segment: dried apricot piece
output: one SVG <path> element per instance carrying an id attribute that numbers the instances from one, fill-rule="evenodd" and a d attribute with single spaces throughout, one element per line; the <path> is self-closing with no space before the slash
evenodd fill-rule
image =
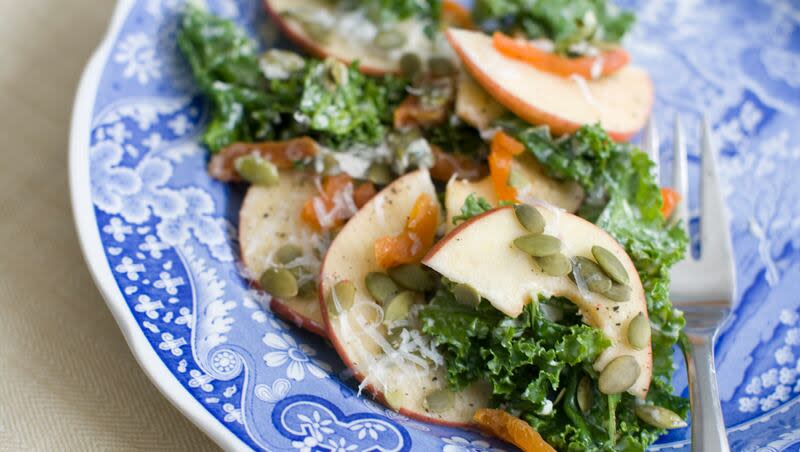
<path id="1" fill-rule="evenodd" d="M 555 452 L 554 448 L 548 444 L 536 430 L 526 422 L 502 410 L 496 409 L 478 409 L 473 417 L 473 421 L 485 432 L 501 439 L 515 445 L 525 452 Z"/>
<path id="2" fill-rule="evenodd" d="M 439 209 L 435 200 L 429 195 L 424 193 L 419 195 L 413 206 L 404 229 L 399 235 L 379 238 L 374 245 L 376 261 L 383 268 L 390 268 L 403 264 L 419 262 L 433 244 L 438 226 L 438 219 Z"/>

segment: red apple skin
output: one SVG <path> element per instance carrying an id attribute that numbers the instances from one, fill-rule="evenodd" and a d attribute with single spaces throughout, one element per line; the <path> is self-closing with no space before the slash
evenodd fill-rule
<path id="1" fill-rule="evenodd" d="M 511 209 L 511 206 L 503 206 L 485 212 L 469 219 L 460 224 L 443 238 L 437 242 L 423 258 L 421 262 L 423 265 L 427 265 L 427 263 L 438 251 L 444 245 L 457 234 L 482 218 L 495 212 L 502 209 Z M 647 348 L 647 359 L 649 364 L 648 368 L 652 369 L 652 347 Z M 643 312 L 649 323 L 649 313 L 646 308 Z M 588 221 L 575 215 L 575 217 L 587 223 L 590 223 Z M 572 215 L 572 214 L 564 212 L 562 215 Z M 323 312 L 323 317 L 326 318 L 326 312 Z"/>
<path id="2" fill-rule="evenodd" d="M 353 61 L 346 59 L 339 55 L 330 55 L 324 46 L 319 45 L 299 29 L 294 27 L 271 6 L 269 0 L 263 0 L 264 7 L 269 16 L 277 25 L 283 34 L 287 36 L 292 42 L 306 50 L 309 53 L 318 58 L 324 58 L 331 56 L 336 58 L 349 65 Z M 383 69 L 366 66 L 360 66 L 359 69 L 362 73 L 372 76 L 379 76 L 386 75 L 390 73 L 399 73 L 399 67 L 397 71 L 387 71 Z"/>
<path id="3" fill-rule="evenodd" d="M 477 63 L 468 58 L 464 50 L 448 30 L 446 36 L 457 55 L 468 71 L 479 83 L 498 102 L 526 121 L 532 124 L 544 124 L 549 126 L 551 132 L 555 135 L 559 135 L 576 132 L 583 125 L 554 115 L 543 111 L 522 101 L 512 93 L 495 82 Z M 608 130 L 607 132 L 611 139 L 618 142 L 626 142 L 640 130 L 638 129 L 632 130 L 616 131 Z M 651 110 L 653 101 L 652 94 L 652 81 L 648 80 L 651 86 L 648 102 Z"/>

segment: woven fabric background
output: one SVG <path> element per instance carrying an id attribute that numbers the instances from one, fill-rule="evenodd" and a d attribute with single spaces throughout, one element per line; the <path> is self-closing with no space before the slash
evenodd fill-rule
<path id="1" fill-rule="evenodd" d="M 68 133 L 73 99 L 81 71 L 103 36 L 114 6 L 114 1 L 0 0 L 0 156 L 0 396 L 0 450 L 215 450 L 213 443 L 186 419 L 157 391 L 137 364 L 93 282 L 83 260 L 72 221 L 67 176 Z"/>

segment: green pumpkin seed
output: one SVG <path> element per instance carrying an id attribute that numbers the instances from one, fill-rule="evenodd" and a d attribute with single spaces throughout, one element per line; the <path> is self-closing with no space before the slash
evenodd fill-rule
<path id="1" fill-rule="evenodd" d="M 582 256 L 578 256 L 576 259 L 576 264 L 573 271 L 577 271 L 589 290 L 593 292 L 602 294 L 610 290 L 612 286 L 612 282 L 597 264 L 591 260 Z"/>
<path id="2" fill-rule="evenodd" d="M 612 283 L 611 287 L 602 294 L 608 298 L 613 301 L 620 302 L 627 302 L 630 298 L 631 292 L 631 288 L 625 285 L 620 284 Z"/>
<path id="3" fill-rule="evenodd" d="M 327 41 L 330 36 L 331 32 L 331 28 L 318 22 L 314 22 L 306 20 L 298 20 L 300 24 L 304 30 L 314 41 L 322 43 Z"/>
<path id="4" fill-rule="evenodd" d="M 392 181 L 392 175 L 390 166 L 388 164 L 380 163 L 373 163 L 368 169 L 366 173 L 366 178 L 370 181 L 378 185 L 385 185 Z"/>
<path id="5" fill-rule="evenodd" d="M 635 349 L 640 350 L 646 347 L 651 342 L 651 328 L 648 319 L 641 312 L 631 320 L 628 326 L 627 336 L 629 344 Z"/>
<path id="6" fill-rule="evenodd" d="M 299 287 L 298 292 L 298 297 L 312 297 L 316 298 L 317 289 L 317 285 L 315 280 L 309 280 Z"/>
<path id="7" fill-rule="evenodd" d="M 303 252 L 302 248 L 297 245 L 293 244 L 287 244 L 282 246 L 276 251 L 275 255 L 275 259 L 278 263 L 283 264 L 287 264 L 302 256 Z"/>
<path id="8" fill-rule="evenodd" d="M 514 210 L 516 217 L 521 225 L 532 234 L 540 234 L 544 232 L 545 226 L 545 219 L 537 209 L 527 204 L 519 204 L 514 206 Z"/>
<path id="9" fill-rule="evenodd" d="M 296 278 L 291 272 L 286 269 L 273 267 L 265 271 L 260 278 L 260 283 L 263 289 L 272 296 L 284 298 L 293 297 L 298 294 L 298 286 Z"/>
<path id="10" fill-rule="evenodd" d="M 386 274 L 379 272 L 370 272 L 365 279 L 365 284 L 367 289 L 373 298 L 380 304 L 384 304 L 391 300 L 399 291 L 397 284 Z"/>
<path id="11" fill-rule="evenodd" d="M 619 284 L 629 284 L 630 280 L 629 276 L 623 265 L 611 251 L 599 246 L 593 246 L 591 251 L 601 269 L 612 279 Z"/>
<path id="12" fill-rule="evenodd" d="M 577 388 L 576 399 L 581 412 L 585 414 L 589 412 L 593 404 L 594 398 L 594 394 L 590 377 L 584 376 L 580 381 Z"/>
<path id="13" fill-rule="evenodd" d="M 637 361 L 632 356 L 624 355 L 616 358 L 607 365 L 600 374 L 598 381 L 598 386 L 600 391 L 605 394 L 616 394 L 621 393 L 629 389 L 636 381 L 641 373 L 641 369 Z"/>
<path id="14" fill-rule="evenodd" d="M 427 394 L 423 402 L 424 408 L 429 411 L 437 413 L 443 412 L 451 408 L 454 404 L 455 398 L 454 393 L 446 389 L 436 389 Z"/>
<path id="15" fill-rule="evenodd" d="M 349 70 L 347 66 L 343 63 L 337 60 L 328 59 L 325 64 L 329 64 L 330 75 L 332 79 L 338 86 L 342 86 L 347 84 L 349 79 Z"/>
<path id="16" fill-rule="evenodd" d="M 560 251 L 562 243 L 558 238 L 549 235 L 541 234 L 529 234 L 515 239 L 513 243 L 520 250 L 534 257 L 541 257 L 553 255 Z"/>
<path id="17" fill-rule="evenodd" d="M 356 289 L 352 282 L 344 280 L 336 283 L 331 290 L 328 300 L 328 310 L 335 315 L 350 309 L 354 303 Z"/>
<path id="18" fill-rule="evenodd" d="M 654 405 L 637 405 L 635 408 L 636 415 L 642 420 L 648 424 L 658 428 L 669 429 L 673 429 L 687 427 L 687 422 L 676 413 L 666 408 Z"/>
<path id="19" fill-rule="evenodd" d="M 417 54 L 413 53 L 406 53 L 401 56 L 399 61 L 399 65 L 401 73 L 404 77 L 413 78 L 420 72 L 422 67 L 422 63 L 420 58 Z"/>
<path id="20" fill-rule="evenodd" d="M 449 58 L 436 56 L 432 57 L 428 60 L 428 69 L 432 76 L 437 77 L 441 77 L 450 75 L 454 74 L 456 69 L 453 63 Z"/>
<path id="21" fill-rule="evenodd" d="M 461 283 L 454 286 L 452 292 L 457 302 L 469 306 L 476 306 L 481 302 L 481 297 L 477 290 L 470 285 Z"/>
<path id="22" fill-rule="evenodd" d="M 435 280 L 428 271 L 418 264 L 404 264 L 396 267 L 390 268 L 387 272 L 391 279 L 404 288 L 421 292 L 424 292 L 433 289 L 435 285 Z"/>
<path id="23" fill-rule="evenodd" d="M 304 68 L 305 64 L 305 59 L 297 53 L 291 51 L 274 48 L 264 52 L 259 59 L 259 67 L 267 80 L 274 80 L 272 79 L 283 80 L 288 79 L 292 74 Z"/>
<path id="24" fill-rule="evenodd" d="M 543 272 L 551 276 L 561 277 L 566 276 L 572 271 L 572 263 L 567 257 L 560 253 L 557 253 L 550 256 L 539 257 L 535 260 L 541 267 Z"/>
<path id="25" fill-rule="evenodd" d="M 388 29 L 378 32 L 373 41 L 376 46 L 384 50 L 393 50 L 402 47 L 406 42 L 406 38 L 404 34 L 397 30 L 393 29 Z"/>
<path id="26" fill-rule="evenodd" d="M 416 293 L 409 291 L 403 291 L 393 297 L 386 305 L 384 312 L 384 324 L 389 325 L 400 320 L 404 319 L 408 316 L 411 306 L 416 302 Z"/>
<path id="27" fill-rule="evenodd" d="M 237 158 L 233 164 L 238 174 L 245 180 L 255 185 L 270 186 L 276 185 L 279 181 L 279 172 L 277 168 L 274 164 L 260 156 L 259 154 L 254 153 Z"/>

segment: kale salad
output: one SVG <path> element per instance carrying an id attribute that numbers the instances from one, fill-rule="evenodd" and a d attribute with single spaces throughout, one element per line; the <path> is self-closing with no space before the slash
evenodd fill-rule
<path id="1" fill-rule="evenodd" d="M 669 268 L 682 259 L 688 242 L 682 228 L 669 220 L 678 199 L 669 188 L 658 187 L 649 156 L 628 141 L 645 125 L 652 105 L 652 85 L 646 71 L 633 65 L 622 43 L 635 17 L 606 0 L 477 0 L 470 11 L 450 0 L 267 0 L 266 11 L 295 49 L 264 48 L 241 28 L 194 5 L 187 6 L 176 40 L 211 111 L 203 141 L 209 151 L 209 175 L 247 188 L 238 223 L 241 258 L 246 277 L 267 295 L 272 312 L 329 340 L 357 381 L 359 391 L 408 416 L 431 423 L 480 429 L 525 450 L 644 450 L 668 429 L 684 427 L 689 401 L 672 393 L 673 348 L 680 340 L 685 319 L 669 300 Z"/>

